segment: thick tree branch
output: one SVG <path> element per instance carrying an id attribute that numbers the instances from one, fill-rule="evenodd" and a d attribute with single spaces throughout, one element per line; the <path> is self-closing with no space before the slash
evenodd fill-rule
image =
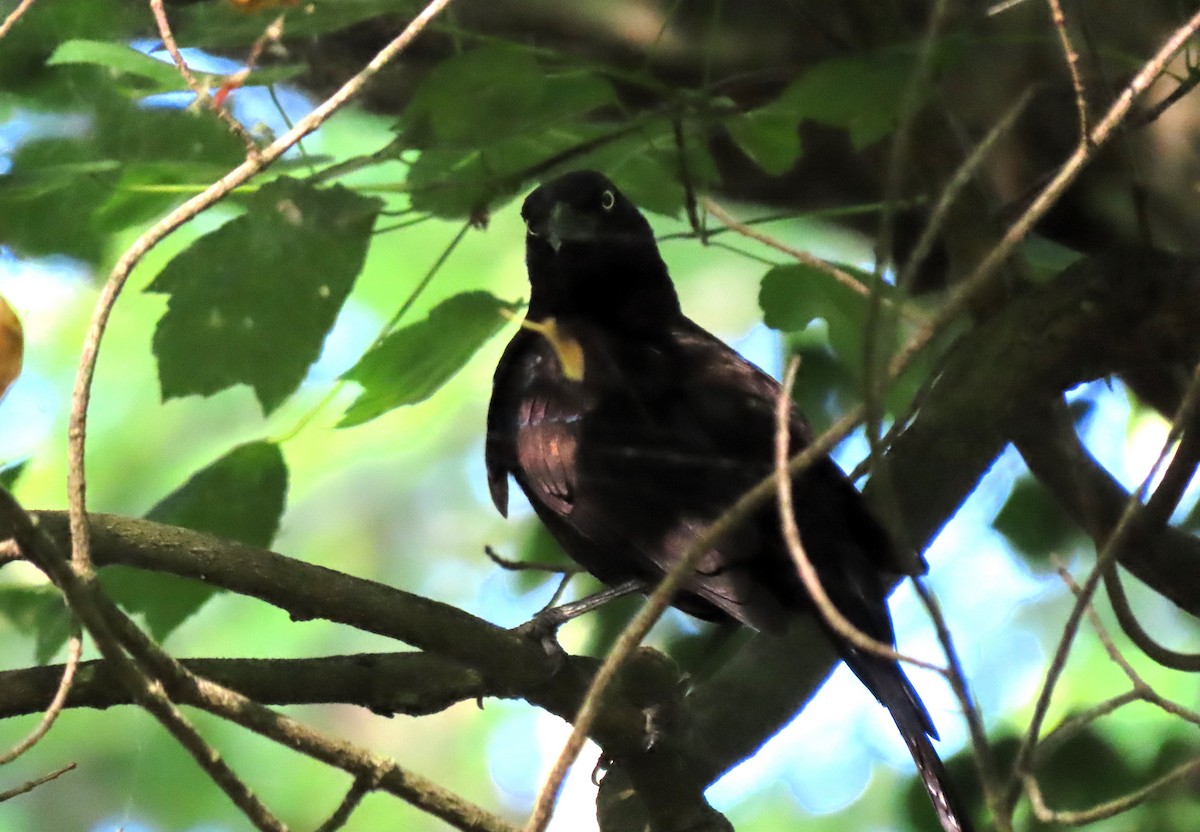
<path id="1" fill-rule="evenodd" d="M 187 577 L 263 600 L 289 612 L 295 619 L 323 618 L 396 639 L 468 667 L 481 675 L 491 696 L 518 696 L 568 721 L 574 718 L 597 666 L 591 659 L 573 659 L 559 668 L 538 644 L 450 606 L 406 592 L 242 544 L 152 522 L 109 515 L 89 515 L 96 566 L 120 564 Z M 605 697 L 597 709 L 590 734 L 610 757 L 628 763 L 640 776 L 636 785 L 647 792 L 663 819 L 711 814 L 703 799 L 702 784 L 686 772 L 701 771 L 689 748 L 665 737 L 651 749 L 646 748 L 646 716 L 642 708 L 614 695 Z M 37 518 L 54 540 L 66 540 L 68 520 L 63 512 L 40 512 Z M 640 673 L 648 654 L 640 653 L 619 679 Z M 674 777 L 664 778 L 664 772 L 676 772 Z"/>
<path id="2" fill-rule="evenodd" d="M 180 663 L 190 671 L 265 705 L 277 705 L 338 703 L 359 705 L 382 715 L 402 714 L 416 716 L 438 712 L 460 701 L 495 695 L 479 673 L 453 661 L 422 653 L 376 653 L 303 659 L 183 659 Z M 55 665 L 0 672 L 0 719 L 38 712 L 54 692 L 64 667 Z M 120 685 L 110 665 L 101 659 L 80 664 L 79 681 L 66 700 L 66 707 L 105 708 L 133 703 L 132 697 Z"/>
<path id="3" fill-rule="evenodd" d="M 1152 252 L 1129 250 L 1078 262 L 1051 283 L 1011 302 L 1004 310 L 960 339 L 950 352 L 941 375 L 931 389 L 917 417 L 891 450 L 894 484 L 910 537 L 922 548 L 945 524 L 1011 438 L 1040 430 L 1039 403 L 1050 401 L 1078 384 L 1143 365 L 1182 362 L 1193 365 L 1200 354 L 1200 330 L 1195 325 L 1195 313 L 1200 307 L 1200 268 L 1195 263 Z M 1120 563 L 1158 592 L 1194 615 L 1200 613 L 1200 571 L 1200 542 L 1168 528 L 1121 549 Z M 1099 511 L 1093 516 L 1115 518 L 1123 504 L 1113 492 L 1098 495 L 1116 512 Z"/>

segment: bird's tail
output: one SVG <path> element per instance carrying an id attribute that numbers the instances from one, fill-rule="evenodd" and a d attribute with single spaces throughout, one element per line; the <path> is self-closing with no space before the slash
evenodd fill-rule
<path id="1" fill-rule="evenodd" d="M 909 749 L 944 832 L 972 832 L 973 828 L 968 814 L 958 798 L 945 769 L 930 740 L 937 737 L 937 732 L 928 713 L 901 667 L 897 663 L 847 647 L 843 652 L 847 664 L 891 715 Z"/>

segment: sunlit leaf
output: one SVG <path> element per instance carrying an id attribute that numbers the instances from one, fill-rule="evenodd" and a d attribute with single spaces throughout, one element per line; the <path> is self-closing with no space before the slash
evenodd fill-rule
<path id="1" fill-rule="evenodd" d="M 47 65 L 88 64 L 104 67 L 115 73 L 134 76 L 143 81 L 148 91 L 166 91 L 187 88 L 177 69 L 173 65 L 156 59 L 125 44 L 92 40 L 69 40 L 60 44 L 47 60 Z"/>
<path id="2" fill-rule="evenodd" d="M 278 445 L 266 442 L 253 442 L 235 448 L 213 463 L 197 472 L 147 513 L 148 519 L 262 547 L 268 547 L 276 534 L 285 505 L 288 477 L 286 464 Z M 127 609 L 144 615 L 147 626 L 156 639 L 161 640 L 203 605 L 217 590 L 202 583 L 164 574 L 117 566 L 102 570 L 102 580 L 110 595 Z"/>
<path id="3" fill-rule="evenodd" d="M 48 65 L 62 65 L 81 64 L 101 67 L 132 82 L 140 95 L 189 89 L 186 82 L 174 65 L 137 50 L 123 43 L 78 39 L 62 42 L 47 60 Z M 304 70 L 301 65 L 276 66 L 250 73 L 239 86 L 246 87 L 282 82 L 298 75 Z M 193 74 L 202 87 L 216 89 L 222 82 L 223 76 L 193 70 Z"/>
<path id="4" fill-rule="evenodd" d="M 248 212 L 199 239 L 170 262 L 146 290 L 170 295 L 168 308 L 156 330 L 153 342 L 164 400 L 192 394 L 209 395 L 241 382 L 252 387 L 265 412 L 272 411 L 299 386 L 309 366 L 318 358 L 323 343 L 364 262 L 372 227 L 381 202 L 340 186 L 318 189 L 289 178 L 267 183 L 247 201 Z"/>
<path id="5" fill-rule="evenodd" d="M 432 395 L 466 363 L 482 344 L 494 335 L 507 321 L 502 311 L 516 308 L 486 292 L 466 292 L 447 299 L 431 310 L 427 318 L 392 333 L 367 353 L 343 377 L 362 385 L 363 391 L 347 410 L 339 426 L 352 426 L 368 421 L 394 408 L 422 401 Z"/>

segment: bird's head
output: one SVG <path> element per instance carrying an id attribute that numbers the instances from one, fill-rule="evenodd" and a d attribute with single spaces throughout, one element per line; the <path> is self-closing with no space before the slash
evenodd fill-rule
<path id="1" fill-rule="evenodd" d="M 651 227 L 636 206 L 599 172 L 575 171 L 543 184 L 527 197 L 520 212 L 526 224 L 526 259 L 531 286 L 530 317 L 577 315 L 633 326 L 660 321 L 681 312 L 667 269 L 660 256 Z"/>

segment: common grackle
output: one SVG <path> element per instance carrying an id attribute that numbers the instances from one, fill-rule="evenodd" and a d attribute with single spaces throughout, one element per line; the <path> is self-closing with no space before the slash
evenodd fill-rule
<path id="1" fill-rule="evenodd" d="M 502 514 L 507 513 L 509 475 L 517 481 L 542 521 L 570 557 L 608 586 L 649 588 L 677 561 L 700 532 L 773 469 L 774 411 L 780 385 L 684 315 L 649 224 L 636 207 L 601 174 L 579 170 L 534 189 L 522 205 L 531 295 L 524 327 L 515 334 L 497 366 L 487 424 L 486 460 L 491 497 Z M 831 600 L 856 627 L 883 643 L 894 644 L 884 576 L 895 562 L 892 542 L 840 468 L 827 456 L 793 478 L 795 513 L 804 546 Z M 783 541 L 773 502 L 726 536 L 703 557 L 672 603 L 693 616 L 776 632 L 812 607 Z M 827 629 L 842 658 L 891 714 L 908 746 L 945 831 L 969 830 L 969 819 L 951 792 L 945 771 L 929 739 L 938 737 L 927 712 L 899 664 L 850 645 Z M 799 452 L 812 437 L 803 417 L 794 411 L 790 426 L 790 453 Z"/>

